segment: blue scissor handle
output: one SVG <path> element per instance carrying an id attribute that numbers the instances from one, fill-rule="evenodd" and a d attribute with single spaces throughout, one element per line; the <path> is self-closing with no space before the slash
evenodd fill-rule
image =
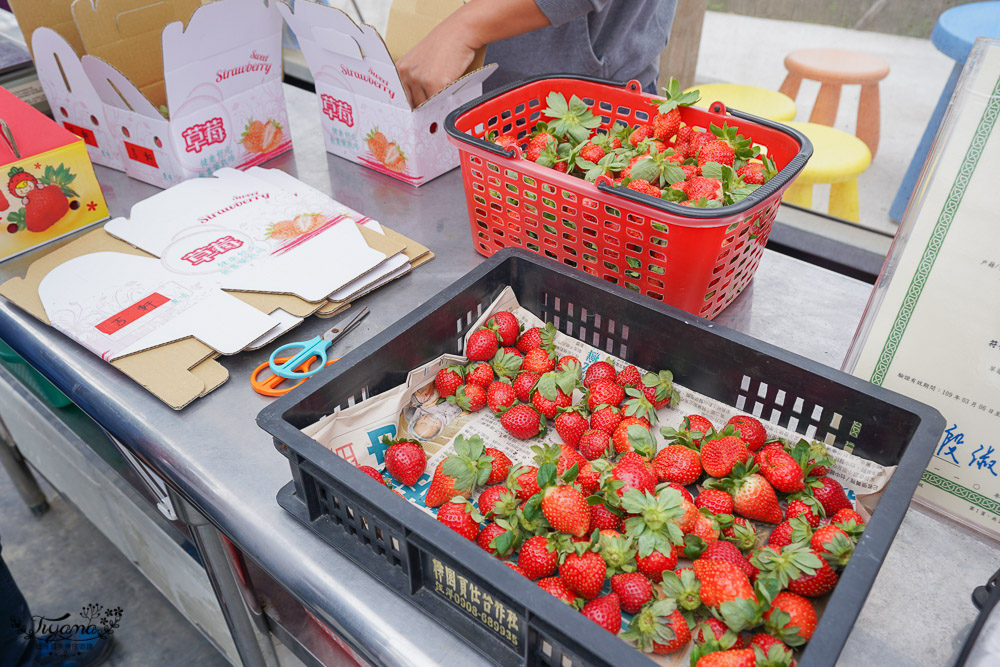
<path id="1" fill-rule="evenodd" d="M 271 355 L 269 360 L 271 369 L 275 374 L 288 379 L 297 379 L 310 377 L 324 368 L 327 363 L 327 356 L 326 351 L 330 345 L 329 341 L 324 340 L 319 336 L 308 341 L 286 344 L 276 349 Z M 312 357 L 318 357 L 321 362 L 311 370 L 303 371 L 294 370 L 301 366 Z M 291 356 L 286 362 L 279 364 L 274 360 L 282 356 Z M 281 352 L 292 349 L 301 350 L 292 356 Z"/>

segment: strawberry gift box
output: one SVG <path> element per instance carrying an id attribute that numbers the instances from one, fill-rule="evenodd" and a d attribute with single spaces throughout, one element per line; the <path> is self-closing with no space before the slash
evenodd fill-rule
<path id="1" fill-rule="evenodd" d="M 0 261 L 107 218 L 109 214 L 83 139 L 65 129 L 5 89 L 0 89 L 0 118 L 5 125 L 1 125 L 0 155 L 2 159 L 0 191 Z"/>

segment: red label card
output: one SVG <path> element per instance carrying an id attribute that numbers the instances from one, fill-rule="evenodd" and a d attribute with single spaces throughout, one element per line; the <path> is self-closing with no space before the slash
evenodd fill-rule
<path id="1" fill-rule="evenodd" d="M 100 323 L 95 327 L 104 334 L 110 335 L 118 331 L 164 304 L 170 302 L 169 298 L 154 292 L 154 293 L 119 312 Z"/>
<path id="2" fill-rule="evenodd" d="M 86 128 L 66 122 L 63 122 L 64 126 L 71 132 L 84 139 L 85 143 L 88 145 L 96 147 L 98 146 L 94 132 Z"/>
<path id="3" fill-rule="evenodd" d="M 158 166 L 155 156 L 152 150 L 126 141 L 124 142 L 128 155 L 133 160 L 157 168 Z"/>

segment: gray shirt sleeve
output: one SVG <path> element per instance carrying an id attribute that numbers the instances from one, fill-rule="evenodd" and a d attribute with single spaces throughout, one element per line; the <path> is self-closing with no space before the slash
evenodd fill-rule
<path id="1" fill-rule="evenodd" d="M 548 19 L 553 26 L 559 26 L 573 19 L 592 12 L 604 10 L 614 0 L 535 0 L 537 6 Z"/>

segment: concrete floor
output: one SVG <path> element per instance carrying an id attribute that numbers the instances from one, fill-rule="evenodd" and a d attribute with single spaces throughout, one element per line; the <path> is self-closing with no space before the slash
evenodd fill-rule
<path id="1" fill-rule="evenodd" d="M 68 612 L 75 618 L 83 605 L 97 603 L 107 608 L 122 607 L 123 614 L 120 626 L 114 633 L 114 650 L 107 664 L 113 667 L 170 667 L 184 665 L 211 667 L 228 667 L 229 663 L 146 579 L 90 522 L 47 485 L 42 483 L 52 508 L 41 517 L 34 517 L 24 505 L 6 474 L 0 469 L 0 532 L 5 560 L 34 614 L 56 617 Z"/>

